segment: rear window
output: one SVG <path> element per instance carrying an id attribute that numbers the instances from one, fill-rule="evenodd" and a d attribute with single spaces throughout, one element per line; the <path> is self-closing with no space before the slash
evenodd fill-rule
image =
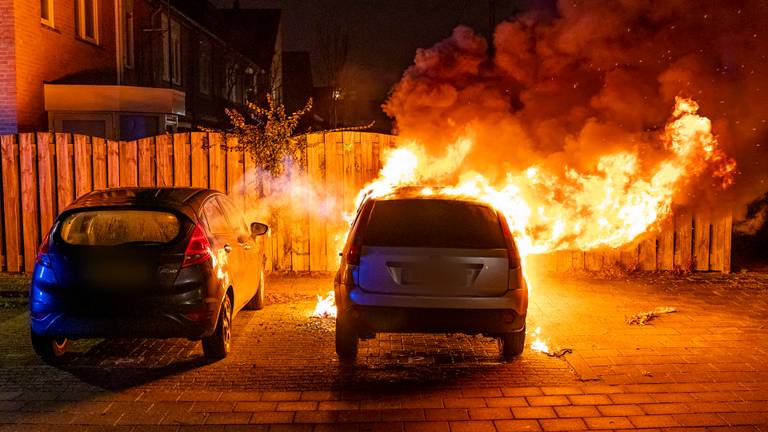
<path id="1" fill-rule="evenodd" d="M 363 244 L 370 246 L 403 247 L 461 248 L 492 249 L 506 248 L 498 217 L 495 211 L 486 206 L 466 202 L 443 200 L 414 199 L 412 200 L 375 201 L 367 226 L 363 234 Z"/>
<path id="2" fill-rule="evenodd" d="M 141 210 L 99 210 L 97 211 L 85 211 L 71 214 L 63 221 L 59 232 L 62 240 L 68 244 L 90 246 L 113 246 L 131 244 L 168 243 L 178 235 L 180 230 L 180 220 L 173 214 L 168 212 Z"/>

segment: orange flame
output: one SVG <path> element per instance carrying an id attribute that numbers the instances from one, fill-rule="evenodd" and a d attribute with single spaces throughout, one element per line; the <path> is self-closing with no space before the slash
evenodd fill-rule
<path id="1" fill-rule="evenodd" d="M 525 270 L 525 257 L 530 254 L 569 249 L 588 250 L 606 246 L 617 247 L 627 244 L 648 231 L 670 214 L 673 197 L 689 182 L 696 179 L 709 170 L 723 188 L 732 185 L 736 162 L 722 151 L 716 138 L 712 133 L 710 120 L 698 114 L 699 107 L 696 101 L 678 96 L 671 119 L 660 138 L 667 153 L 653 166 L 641 166 L 638 154 L 626 151 L 602 155 L 592 171 L 582 172 L 566 167 L 562 173 L 550 172 L 539 166 L 532 166 L 519 172 L 508 172 L 503 180 L 495 184 L 480 172 L 459 172 L 463 160 L 472 148 L 472 139 L 464 138 L 447 148 L 446 155 L 440 159 L 428 158 L 424 148 L 413 142 L 394 149 L 385 155 L 385 162 L 378 178 L 364 187 L 356 198 L 355 209 L 367 198 L 386 196 L 400 186 L 439 182 L 451 175 L 459 174 L 457 184 L 445 187 L 424 187 L 420 192 L 425 195 L 466 196 L 489 203 L 504 214 L 516 239 Z M 541 328 L 536 328 L 531 349 L 548 352 L 550 347 L 540 338 Z M 355 214 L 351 213 L 344 216 L 350 222 Z"/>
<path id="2" fill-rule="evenodd" d="M 509 172 L 501 183 L 495 184 L 479 172 L 462 172 L 456 185 L 439 189 L 426 187 L 422 191 L 425 195 L 438 193 L 450 196 L 467 196 L 490 203 L 506 216 L 524 255 L 567 249 L 588 250 L 603 246 L 618 247 L 628 243 L 651 228 L 670 213 L 673 196 L 689 181 L 712 169 L 713 177 L 720 180 L 723 188 L 732 184 L 735 162 L 720 149 L 708 118 L 698 115 L 698 105 L 693 99 L 677 98 L 673 117 L 660 138 L 668 150 L 668 155 L 653 167 L 641 167 L 637 153 L 623 152 L 603 155 L 591 172 L 580 172 L 566 167 L 563 173 L 552 173 L 536 165 L 515 173 Z M 357 196 L 355 208 L 367 197 L 380 197 L 391 193 L 399 186 L 436 182 L 457 171 L 472 145 L 470 138 L 464 138 L 448 148 L 446 155 L 439 159 L 428 159 L 424 148 L 413 142 L 388 152 L 379 178 L 364 187 Z M 346 219 L 351 220 L 353 214 L 347 214 Z"/>
<path id="3" fill-rule="evenodd" d="M 335 296 L 334 291 L 331 291 L 324 296 L 318 295 L 316 304 L 312 314 L 313 317 L 327 318 L 331 318 L 336 317 L 337 311 L 335 303 Z"/>

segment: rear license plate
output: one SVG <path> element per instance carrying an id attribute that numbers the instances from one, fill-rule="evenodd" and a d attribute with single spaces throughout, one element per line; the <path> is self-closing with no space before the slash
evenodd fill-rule
<path id="1" fill-rule="evenodd" d="M 466 283 L 467 279 L 467 273 L 465 269 L 445 268 L 403 268 L 401 274 L 401 281 L 403 285 L 424 285 L 439 284 L 462 285 Z"/>
<path id="2" fill-rule="evenodd" d="M 120 285 L 138 283 L 147 279 L 147 272 L 145 266 L 135 266 L 127 265 L 125 266 L 114 266 L 104 267 L 100 266 L 87 270 L 83 276 L 85 280 L 91 283 L 98 283 L 102 285 Z"/>

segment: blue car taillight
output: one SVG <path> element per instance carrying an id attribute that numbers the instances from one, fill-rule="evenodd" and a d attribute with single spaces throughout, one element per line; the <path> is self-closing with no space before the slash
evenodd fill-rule
<path id="1" fill-rule="evenodd" d="M 57 285 L 57 281 L 53 267 L 53 262 L 55 257 L 50 250 L 50 233 L 44 239 L 39 247 L 35 263 L 36 263 L 33 271 L 32 284 L 33 292 L 35 288 L 47 291 Z"/>
<path id="2" fill-rule="evenodd" d="M 36 263 L 44 267 L 51 268 L 52 266 L 51 259 L 49 253 L 49 245 L 50 235 L 46 235 L 41 244 L 38 250 L 36 259 Z"/>

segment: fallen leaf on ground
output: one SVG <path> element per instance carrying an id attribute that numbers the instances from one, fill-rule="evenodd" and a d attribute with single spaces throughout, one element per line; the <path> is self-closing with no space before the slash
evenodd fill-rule
<path id="1" fill-rule="evenodd" d="M 559 358 L 565 356 L 563 355 L 569 354 L 573 352 L 571 348 L 563 348 L 550 352 L 545 352 L 546 355 L 550 357 L 555 357 Z"/>
<path id="2" fill-rule="evenodd" d="M 672 307 L 659 307 L 653 310 L 636 314 L 626 319 L 627 324 L 632 325 L 645 325 L 652 319 L 659 315 L 663 314 L 677 312 L 676 308 Z"/>

